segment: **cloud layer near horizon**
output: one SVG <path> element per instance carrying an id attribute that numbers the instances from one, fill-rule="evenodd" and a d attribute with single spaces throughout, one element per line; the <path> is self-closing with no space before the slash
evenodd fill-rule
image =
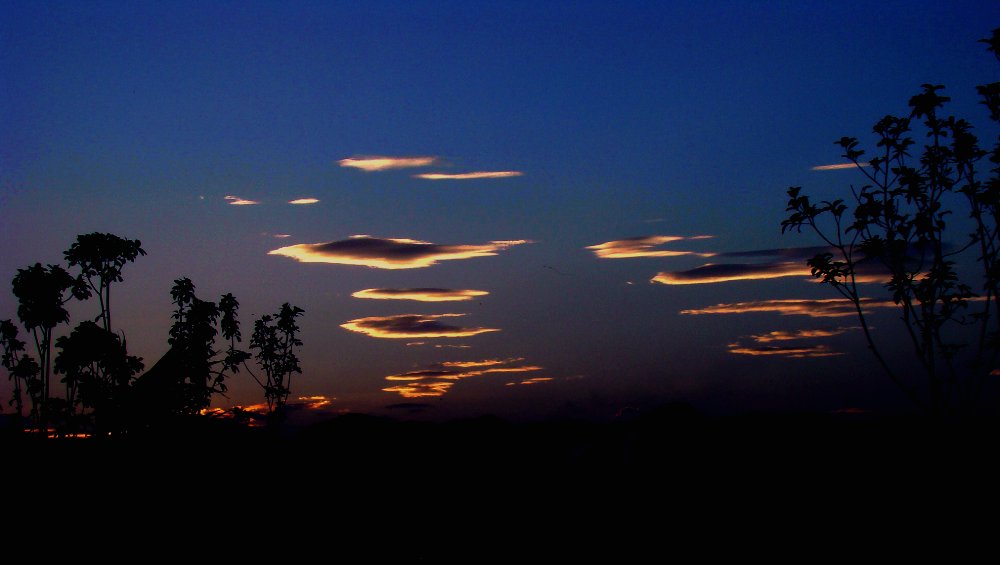
<path id="1" fill-rule="evenodd" d="M 489 295 L 487 291 L 464 289 L 418 288 L 402 288 L 398 289 L 382 288 L 371 288 L 353 292 L 351 297 L 367 299 L 411 300 L 425 302 L 437 302 L 468 301 L 474 298 Z"/>
<path id="2" fill-rule="evenodd" d="M 405 269 L 430 267 L 440 261 L 465 259 L 492 256 L 512 246 L 529 243 L 527 240 L 512 240 L 494 241 L 480 245 L 444 245 L 406 238 L 379 238 L 366 235 L 355 235 L 348 239 L 323 243 L 299 244 L 272 250 L 267 254 L 286 256 L 305 263 L 323 263 L 364 266 L 385 269 Z"/>
<path id="3" fill-rule="evenodd" d="M 522 365 L 523 358 L 510 358 L 508 359 L 489 359 L 470 361 L 452 361 L 436 363 L 424 369 L 386 376 L 386 380 L 406 383 L 383 388 L 383 391 L 397 393 L 406 398 L 440 397 L 446 393 L 460 380 L 495 373 L 520 373 L 537 371 L 544 369 L 536 365 Z"/>
<path id="4" fill-rule="evenodd" d="M 441 323 L 439 319 L 465 316 L 465 314 L 406 314 L 377 317 L 369 317 L 350 320 L 340 326 L 345 329 L 378 338 L 401 339 L 436 338 L 449 338 L 468 337 L 485 333 L 501 331 L 496 328 L 474 327 L 468 328 Z"/>

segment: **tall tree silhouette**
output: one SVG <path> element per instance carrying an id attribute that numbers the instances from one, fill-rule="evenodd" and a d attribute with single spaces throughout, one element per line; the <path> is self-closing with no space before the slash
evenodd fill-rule
<path id="1" fill-rule="evenodd" d="M 64 305 L 72 298 L 85 299 L 89 297 L 88 289 L 61 267 L 56 265 L 43 266 L 38 263 L 25 269 L 19 269 L 12 282 L 13 293 L 18 300 L 17 316 L 32 336 L 38 359 L 38 375 L 26 378 L 27 388 L 32 404 L 32 413 L 40 431 L 46 431 L 49 422 L 51 401 L 52 333 L 56 326 L 69 321 L 69 314 Z"/>
<path id="2" fill-rule="evenodd" d="M 126 263 L 135 261 L 137 257 L 146 255 L 139 240 L 128 240 L 112 234 L 96 232 L 77 236 L 77 241 L 63 254 L 70 267 L 78 267 L 81 271 L 80 275 L 92 291 L 98 296 L 101 312 L 99 316 L 106 331 L 112 331 L 111 320 L 111 284 L 123 281 L 121 273 Z"/>
<path id="3" fill-rule="evenodd" d="M 788 218 L 782 222 L 782 231 L 808 229 L 823 239 L 831 248 L 808 261 L 814 275 L 854 304 L 867 343 L 884 371 L 910 398 L 934 414 L 968 413 L 978 401 L 986 378 L 995 367 L 1000 349 L 1000 204 L 1000 139 L 990 152 L 981 148 L 969 122 L 942 113 L 950 98 L 942 95 L 943 85 L 923 84 L 922 91 L 909 100 L 909 117 L 885 116 L 873 128 L 877 140 L 875 157 L 867 159 L 856 138 L 846 136 L 836 142 L 867 180 L 861 188 L 852 187 L 850 205 L 841 199 L 814 203 L 796 187 L 788 189 Z M 903 325 L 926 380 L 924 384 L 910 382 L 885 359 L 872 337 L 859 286 L 859 264 L 880 262 L 890 276 L 886 285 L 899 309 Z M 1000 122 L 1000 83 L 993 82 L 976 88 L 993 121 Z M 964 200 L 972 231 L 966 236 L 964 224 L 955 224 L 952 206 Z M 967 251 L 976 254 L 978 274 L 964 277 L 965 268 L 958 263 Z M 1000 60 L 1000 28 L 984 41 Z M 978 325 L 976 338 L 970 342 L 961 330 L 970 325 Z M 984 157 L 994 166 L 982 172 Z M 926 139 L 921 148 L 916 139 Z M 919 149 L 916 159 L 910 153 Z"/>
<path id="4" fill-rule="evenodd" d="M 269 411 L 273 413 L 279 411 L 286 403 L 291 390 L 291 381 L 293 373 L 302 373 L 295 350 L 303 344 L 298 336 L 300 330 L 295 319 L 305 312 L 300 308 L 284 303 L 276 315 L 266 315 L 255 321 L 254 330 L 249 347 L 256 352 L 255 356 L 265 375 L 265 382 L 257 381 L 263 388 Z"/>

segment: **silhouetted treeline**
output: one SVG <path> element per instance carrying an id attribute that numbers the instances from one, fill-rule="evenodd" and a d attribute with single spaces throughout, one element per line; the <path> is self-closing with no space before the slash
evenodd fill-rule
<path id="1" fill-rule="evenodd" d="M 168 339 L 169 351 L 145 373 L 143 359 L 129 354 L 124 332 L 112 326 L 112 287 L 123 281 L 123 268 L 145 254 L 140 242 L 105 233 L 81 234 L 64 254 L 66 266 L 36 264 L 17 271 L 11 286 L 18 303 L 17 318 L 25 333 L 10 319 L 0 320 L 0 364 L 6 369 L 13 386 L 9 406 L 14 409 L 14 429 L 38 432 L 38 436 L 117 435 L 181 426 L 184 420 L 204 418 L 214 395 L 226 393 L 226 381 L 244 369 L 262 388 L 270 417 L 278 418 L 290 392 L 291 373 L 301 372 L 295 350 L 302 345 L 296 320 L 304 311 L 286 302 L 275 316 L 267 315 L 256 321 L 249 352 L 240 349 L 241 337 L 237 299 L 227 292 L 216 302 L 197 298 L 194 282 L 187 278 L 176 279 L 170 293 L 175 307 Z M 65 335 L 56 338 L 57 331 L 71 323 L 67 303 L 88 301 L 96 296 L 99 311 L 94 318 L 81 321 Z M 256 355 L 266 380 L 259 379 L 246 363 Z M 61 396 L 53 387 L 53 376 L 60 376 Z M 216 343 L 220 333 L 225 345 L 220 350 Z"/>

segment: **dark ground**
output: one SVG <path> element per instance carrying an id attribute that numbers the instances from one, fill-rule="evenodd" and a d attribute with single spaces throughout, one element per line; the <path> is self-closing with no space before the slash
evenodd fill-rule
<path id="1" fill-rule="evenodd" d="M 1000 470 L 996 460 L 1000 423 L 996 419 L 944 422 L 915 417 L 853 419 L 830 415 L 776 414 L 723 418 L 704 417 L 687 405 L 668 405 L 628 421 L 512 423 L 489 417 L 438 424 L 395 421 L 354 413 L 303 429 L 279 431 L 204 421 L 163 434 L 104 440 L 38 440 L 7 434 L 1 441 L 6 508 L 31 515 L 69 504 L 74 523 L 87 523 L 95 509 L 117 516 L 116 527 L 143 536 L 166 528 L 228 541 L 235 551 L 275 551 L 294 540 L 365 548 L 385 557 L 406 555 L 408 561 L 434 560 L 473 545 L 470 555 L 567 557 L 648 555 L 649 548 L 694 547 L 702 558 L 743 551 L 748 555 L 776 555 L 807 542 L 812 552 L 832 556 L 877 540 L 879 548 L 903 535 L 910 549 L 927 530 L 927 542 L 950 542 L 950 528 L 961 527 L 967 542 L 994 538 L 994 533 L 976 533 L 993 522 Z"/>

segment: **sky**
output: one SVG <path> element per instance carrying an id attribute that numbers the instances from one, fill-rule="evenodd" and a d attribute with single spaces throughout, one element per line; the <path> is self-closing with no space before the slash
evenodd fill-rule
<path id="1" fill-rule="evenodd" d="M 325 397 L 324 409 L 437 420 L 490 413 L 513 419 L 610 418 L 624 410 L 683 400 L 713 415 L 761 411 L 890 412 L 908 409 L 866 350 L 855 320 L 827 302 L 834 290 L 808 281 L 802 248 L 820 243 L 804 234 L 780 234 L 788 186 L 800 185 L 813 195 L 835 197 L 863 179 L 855 169 L 813 169 L 845 162 L 832 142 L 848 134 L 868 142 L 872 124 L 886 113 L 902 113 L 922 83 L 947 84 L 951 111 L 987 128 L 974 85 L 997 80 L 997 63 L 977 41 L 1000 23 L 1000 5 L 989 2 L 28 2 L 0 0 L 0 279 L 31 263 L 57 263 L 77 234 L 100 231 L 140 240 L 148 255 L 127 266 L 114 294 L 114 324 L 149 367 L 167 350 L 172 280 L 189 276 L 204 300 L 230 291 L 239 299 L 245 336 L 256 319 L 288 302 L 302 308 L 302 375 L 292 380 L 293 397 Z M 906 363 L 896 320 L 877 285 L 872 289 L 874 333 L 891 357 Z M 221 407 L 262 401 L 261 391 L 244 375 L 234 379 Z M 1 292 L 0 318 L 16 317 L 15 298 Z M 95 303 L 73 306 L 75 321 L 94 315 Z"/>

